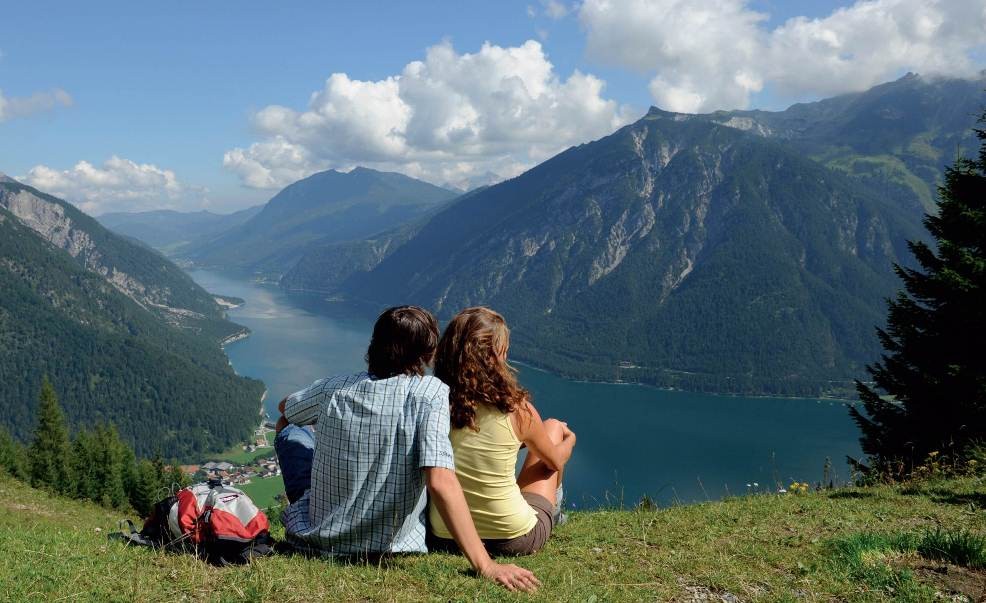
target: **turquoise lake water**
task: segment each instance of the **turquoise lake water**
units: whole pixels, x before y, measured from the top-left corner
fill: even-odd
[[[577,508],[611,505],[635,506],[645,494],[661,504],[707,500],[754,490],[771,491],[792,481],[821,481],[826,458],[831,458],[837,482],[849,478],[845,455],[859,456],[858,432],[843,403],[826,400],[744,398],[661,390],[645,386],[576,382],[520,365],[520,380],[531,392],[541,415],[566,420],[579,437],[576,452],[566,470],[566,499]],[[276,288],[205,271],[193,271],[191,276],[211,293],[241,297],[247,303],[228,312],[232,320],[251,329],[251,337],[227,345],[226,351],[234,368],[240,374],[264,380],[269,390],[266,405],[272,417],[280,399],[322,377],[365,369],[363,359],[373,322],[315,296],[289,294]]]

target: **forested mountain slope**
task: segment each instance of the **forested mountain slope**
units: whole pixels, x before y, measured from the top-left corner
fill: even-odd
[[[206,243],[181,253],[197,265],[278,277],[287,271],[312,247],[362,239],[393,228],[424,214],[438,205],[455,197],[457,193],[396,173],[381,172],[365,168],[357,168],[347,173],[331,170],[315,174],[288,186],[272,198],[259,213],[246,222]]]
[[[103,277],[122,293],[147,310],[170,324],[220,340],[243,329],[225,320],[222,309],[211,295],[195,283],[186,273],[159,254],[110,231],[69,203],[25,185],[14,182],[0,183],[0,207],[7,210],[46,241],[68,253],[83,268]]]
[[[488,304],[503,312],[513,326],[516,356],[562,373],[591,378],[641,380],[668,386],[742,392],[819,393],[860,374],[863,365],[879,352],[873,328],[884,320],[884,299],[898,287],[890,265],[906,257],[905,239],[922,236],[920,204],[885,198],[862,182],[829,170],[786,145],[708,120],[693,119],[653,109],[644,119],[603,139],[567,151],[516,178],[459,200],[439,213],[371,272],[354,275],[343,288],[351,297],[382,303],[413,302],[434,308],[444,317],[467,305]]]
[[[221,338],[243,329],[225,320],[213,298],[162,256],[109,232],[70,204],[20,184],[0,182],[0,377],[6,385],[0,392],[0,421],[22,440],[28,437],[36,419],[34,415],[43,374],[47,374],[55,386],[70,423],[77,426],[113,421],[139,454],[189,458],[207,450],[221,449],[243,439],[255,425],[263,383],[236,376],[218,345]]]
[[[401,224],[389,230],[358,240],[326,243],[313,246],[280,278],[279,285],[288,290],[316,292],[334,292],[351,276],[357,273],[370,271],[423,228],[435,213],[440,212],[444,205],[440,205],[426,213]],[[460,199],[467,198],[485,189],[484,187],[463,194]]]

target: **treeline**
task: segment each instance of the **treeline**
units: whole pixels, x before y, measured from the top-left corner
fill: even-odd
[[[53,386],[47,378],[43,382],[39,399],[37,426],[28,446],[21,445],[0,425],[0,470],[39,488],[73,498],[89,500],[107,507],[121,509],[131,507],[142,515],[147,515],[156,502],[188,484],[188,479],[177,464],[166,465],[160,457],[138,460],[133,449],[122,441],[114,425],[98,425],[91,429],[79,431],[71,438]]]

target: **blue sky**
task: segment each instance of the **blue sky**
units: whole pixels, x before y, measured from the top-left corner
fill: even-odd
[[[779,58],[763,69],[756,53],[773,52],[803,33],[785,29],[791,18],[804,17],[808,34],[829,28],[850,39],[865,39],[866,16],[855,3],[816,0],[809,2],[694,0],[712,13],[691,15],[678,0],[626,0],[627,6],[584,6],[534,0],[517,2],[335,3],[180,2],[14,3],[4,8],[0,33],[0,170],[49,189],[93,212],[169,206],[184,209],[207,207],[224,211],[264,201],[286,182],[319,169],[367,164],[384,169],[396,169],[439,183],[463,185],[490,172],[505,178],[567,145],[598,137],[657,103],[680,110],[750,107],[780,108],[793,100],[814,99],[839,91],[847,79],[858,88],[914,68],[955,62],[956,52],[981,69],[982,45],[967,31],[950,33],[943,56],[929,57],[926,50],[875,65],[864,60],[818,85]],[[546,81],[552,101],[532,100],[526,114],[533,124],[544,122],[543,132],[529,131],[513,140],[483,125],[488,107],[467,88],[468,66],[442,85],[468,106],[438,109],[432,100],[400,100],[402,114],[361,112],[366,99],[354,96],[352,107],[305,111],[314,92],[347,94],[350,81],[379,82],[401,75],[411,61],[424,61],[428,49],[445,43],[450,53],[427,63],[426,83],[445,77],[445,67],[462,66],[464,55],[480,55],[484,42],[494,48],[484,55],[491,74],[528,65],[538,74],[521,76],[531,91]],[[908,0],[874,0],[890,15],[906,15]],[[575,127],[545,116],[554,107],[566,108],[582,125]],[[528,41],[539,43],[509,62],[495,50],[520,48]],[[591,83],[565,82],[577,70],[603,85],[596,94]],[[400,139],[388,146],[372,139],[400,129]],[[409,115],[434,114],[429,133]],[[329,91],[325,78],[343,72],[348,80]],[[355,121],[397,124],[389,129],[365,130]],[[578,105],[580,95],[607,102],[606,107]],[[293,113],[263,112],[269,106],[289,108]],[[844,19],[832,14],[840,5],[849,10]],[[708,21],[708,14],[725,15],[719,23]],[[958,18],[943,9],[939,21]],[[96,170],[75,169],[84,160]],[[343,109],[357,112],[346,118],[336,114]],[[691,47],[697,38],[708,51]],[[749,50],[745,63],[734,57]],[[875,24],[876,35],[891,35]],[[681,32],[695,22],[694,34]],[[554,69],[542,73],[547,60]]]

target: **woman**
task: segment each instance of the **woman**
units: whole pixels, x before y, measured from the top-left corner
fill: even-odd
[[[542,549],[559,517],[562,471],[572,452],[577,437],[566,424],[553,418],[543,421],[530,401],[530,394],[518,385],[513,369],[507,363],[509,331],[502,316],[486,307],[464,309],[448,325],[438,345],[434,374],[449,386],[452,443],[456,473],[461,484],[476,528],[491,555],[528,555]],[[456,550],[456,545],[434,505],[429,510],[430,529],[429,549]],[[527,446],[528,455],[518,477],[514,475],[520,446]]]

